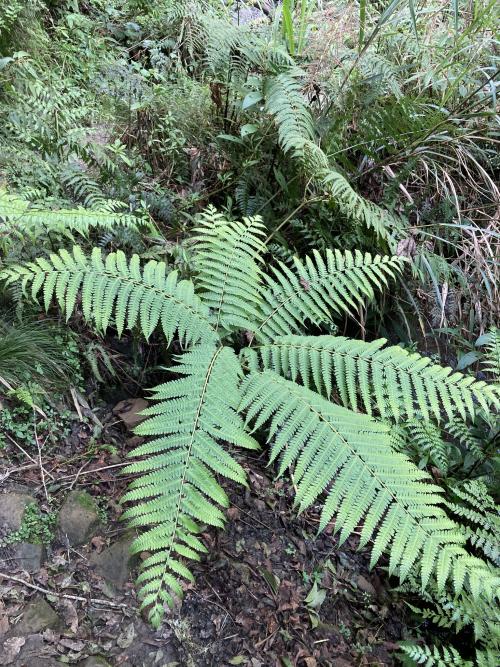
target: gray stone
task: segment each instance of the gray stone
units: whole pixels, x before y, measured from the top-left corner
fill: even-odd
[[[113,408],[113,413],[118,416],[129,430],[133,430],[138,425],[146,419],[147,417],[140,414],[140,412],[147,408],[149,404],[144,398],[136,398],[134,399],[127,399],[120,402]]]
[[[97,531],[99,527],[99,517],[96,504],[91,495],[84,491],[75,490],[69,493],[64,503],[59,512],[58,523],[59,530],[63,539],[67,539],[70,545],[75,546],[85,544]]]
[[[125,535],[120,539],[109,547],[105,549],[100,553],[93,553],[90,559],[90,565],[94,567],[96,573],[103,577],[109,583],[120,588],[128,581],[132,565],[137,556],[131,555],[130,548],[134,538],[130,535]]]
[[[82,661],[78,662],[78,667],[111,667],[110,663],[102,656],[90,656]]]
[[[356,579],[356,584],[358,589],[374,597],[376,596],[376,590],[374,586],[367,579],[360,574]]]
[[[26,506],[35,502],[33,498],[29,495],[24,493],[13,492],[0,495],[0,527],[9,531],[16,531],[20,529]]]
[[[35,544],[27,542],[20,542],[10,545],[11,557],[15,566],[28,572],[33,573],[39,570],[45,559],[45,547],[41,544]]]
[[[54,629],[60,624],[60,620],[57,614],[47,602],[42,597],[38,597],[26,606],[22,619],[12,629],[11,634],[15,636],[20,636],[34,634],[42,632],[48,629]]]

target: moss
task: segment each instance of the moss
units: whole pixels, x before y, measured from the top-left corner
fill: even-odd
[[[79,505],[84,509],[89,510],[94,512],[98,510],[95,502],[93,498],[89,493],[83,491],[75,494],[74,499],[75,503]]]

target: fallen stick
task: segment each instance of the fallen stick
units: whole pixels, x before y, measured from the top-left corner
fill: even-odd
[[[2,578],[19,583],[29,588],[44,594],[47,595],[52,595],[61,598],[89,603],[100,604],[118,608],[130,609],[130,606],[122,603],[116,603],[109,600],[94,598],[89,598],[68,594],[61,593],[35,585],[17,577],[16,577],[0,572],[0,578]]]

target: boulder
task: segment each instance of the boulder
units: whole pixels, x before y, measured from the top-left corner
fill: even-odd
[[[25,542],[11,544],[9,550],[10,554],[10,558],[13,562],[14,566],[30,573],[36,572],[41,568],[46,556],[44,545]]]
[[[100,523],[97,506],[92,496],[84,491],[75,490],[70,492],[66,498],[59,512],[58,521],[58,527],[62,538],[68,541],[71,546],[77,546],[87,543],[90,539],[97,531]]]
[[[42,597],[38,597],[28,604],[24,612],[22,619],[12,628],[11,633],[14,636],[22,636],[34,634],[42,632],[48,629],[53,629],[60,625],[60,618],[49,604]]]
[[[92,554],[90,560],[90,564],[95,570],[98,575],[103,577],[107,582],[116,587],[122,588],[129,578],[131,568],[134,560],[138,557],[130,554],[130,548],[134,538],[130,535],[125,535],[116,542],[101,552]]]
[[[0,495],[0,528],[10,532],[16,531],[21,528],[23,516],[27,505],[34,503],[34,499],[26,493],[12,492]]]

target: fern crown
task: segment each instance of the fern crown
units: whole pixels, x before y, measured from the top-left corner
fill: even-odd
[[[421,589],[433,584],[443,593],[447,586],[474,599],[492,599],[500,585],[489,564],[467,550],[468,535],[446,514],[439,487],[400,450],[395,423],[419,418],[431,428],[433,421],[471,417],[479,407],[485,411],[500,404],[499,388],[434,364],[429,359],[378,340],[367,343],[321,333],[338,316],[352,316],[403,269],[403,259],[333,249],[294,261],[291,268],[279,262],[264,272],[265,228],[259,217],[232,222],[210,208],[200,219],[192,281],[181,278],[163,262],[149,261],[142,266],[137,255],[129,259],[120,251],[105,256],[96,248],[88,258],[78,247],[4,269],[0,275],[7,285],[18,284],[34,299],[41,297],[46,309],[55,300],[68,318],[78,310],[102,333],[112,326],[120,336],[125,329],[139,329],[147,339],[158,330],[169,344],[175,339],[182,350],[171,369],[176,376],[152,390],[152,406],[145,411],[147,418],[136,431],[149,439],[129,454],[133,460],[126,472],[137,475],[123,499],[129,506],[123,517],[140,533],[132,549],[147,553],[138,579],[143,605],[155,626],[160,623],[165,604],[172,605],[175,596],[182,596],[182,582],[193,578],[187,562],[197,560],[205,549],[199,534],[202,524],[222,527],[228,499],[219,478],[245,484],[245,473],[234,448],[253,449],[260,447],[253,434],[267,433],[271,463],[276,462],[280,474],[293,470],[298,511],[321,501],[320,530],[331,522],[343,541],[362,523],[361,545],[371,544],[372,565],[389,552],[389,569],[403,580],[417,571]],[[245,331],[248,344],[237,356],[233,344],[240,345]],[[460,514],[454,506],[446,508],[454,515]],[[489,532],[482,541],[488,550]],[[320,335],[307,335],[313,327]]]

